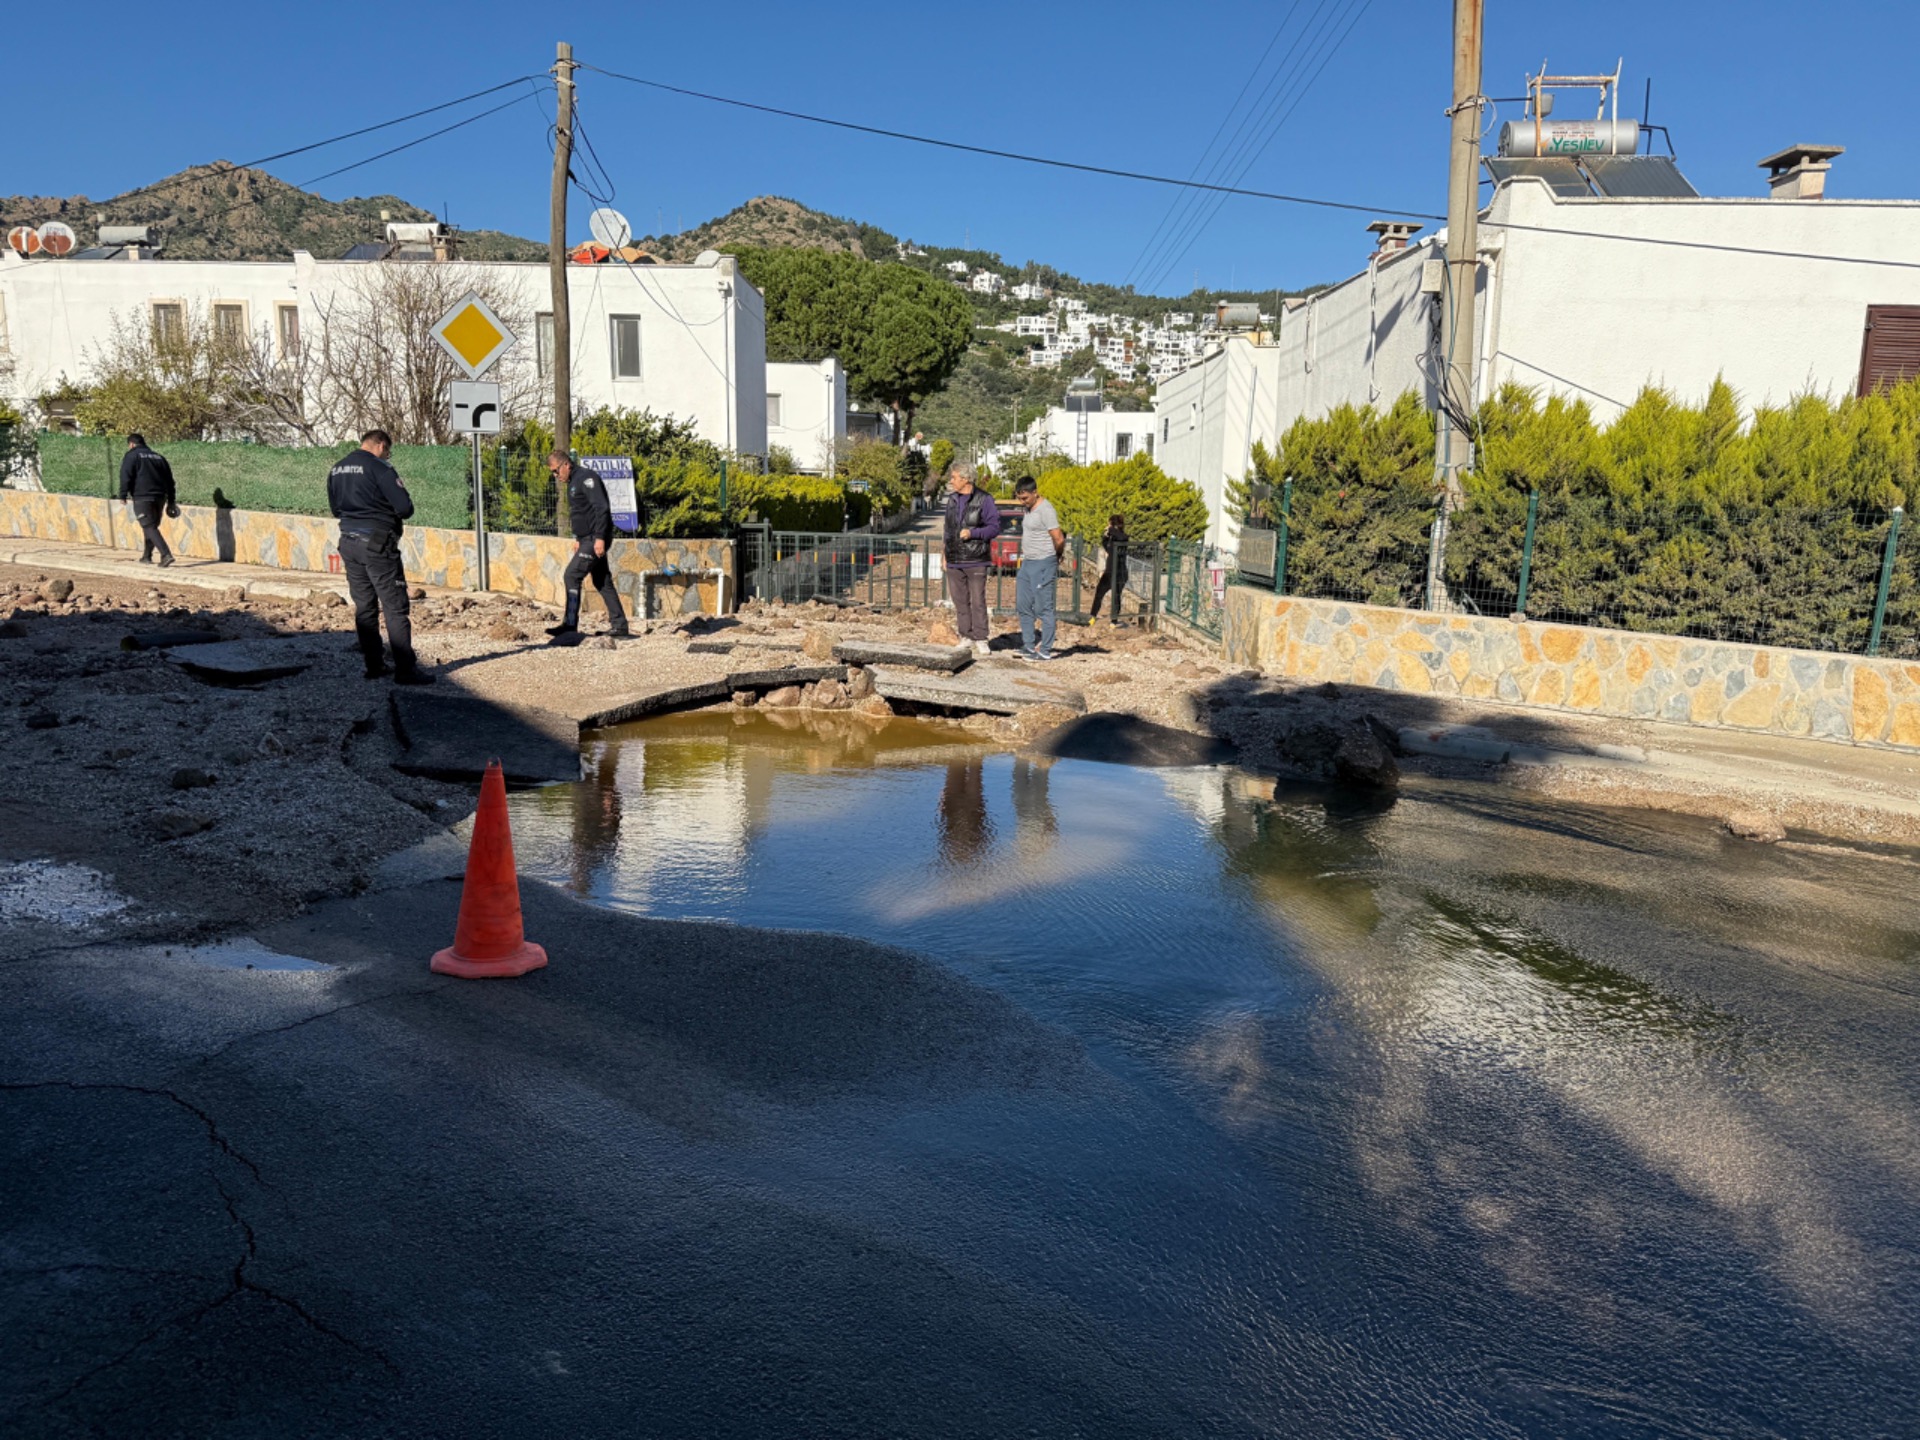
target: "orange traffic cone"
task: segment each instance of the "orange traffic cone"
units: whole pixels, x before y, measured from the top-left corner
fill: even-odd
[[[453,946],[435,953],[430,963],[431,971],[468,978],[514,977],[549,963],[544,948],[525,940],[502,765],[497,760],[490,763],[484,775],[469,852],[462,898]]]

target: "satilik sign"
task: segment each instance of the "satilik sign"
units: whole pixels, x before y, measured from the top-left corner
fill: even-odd
[[[601,479],[611,510],[613,522],[618,529],[637,533],[640,520],[632,458],[627,456],[580,456],[577,463],[592,472]]]

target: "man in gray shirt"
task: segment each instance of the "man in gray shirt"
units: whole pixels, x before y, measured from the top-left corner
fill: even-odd
[[[1020,563],[1016,585],[1016,609],[1022,633],[1022,659],[1048,661],[1054,658],[1053,646],[1056,624],[1055,592],[1060,558],[1066,541],[1055,507],[1039,495],[1037,483],[1031,477],[1023,476],[1015,483],[1015,499],[1028,507],[1021,531]]]

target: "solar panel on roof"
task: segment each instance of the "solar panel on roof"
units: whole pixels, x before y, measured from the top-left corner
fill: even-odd
[[[1673,157],[1646,155],[1624,156],[1589,155],[1581,158],[1599,194],[1608,198],[1698,198],[1698,192],[1679,171]]]
[[[1558,196],[1587,198],[1592,192],[1583,174],[1571,158],[1563,156],[1531,157],[1495,157],[1486,157],[1485,163],[1497,184],[1510,179],[1524,177],[1541,178]]]

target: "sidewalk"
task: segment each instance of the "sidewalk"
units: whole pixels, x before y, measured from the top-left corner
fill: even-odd
[[[0,563],[149,583],[191,587],[224,592],[238,588],[248,597],[306,600],[322,594],[348,595],[345,576],[238,563],[182,558],[166,569],[142,563],[127,551],[32,538],[0,537]]]

